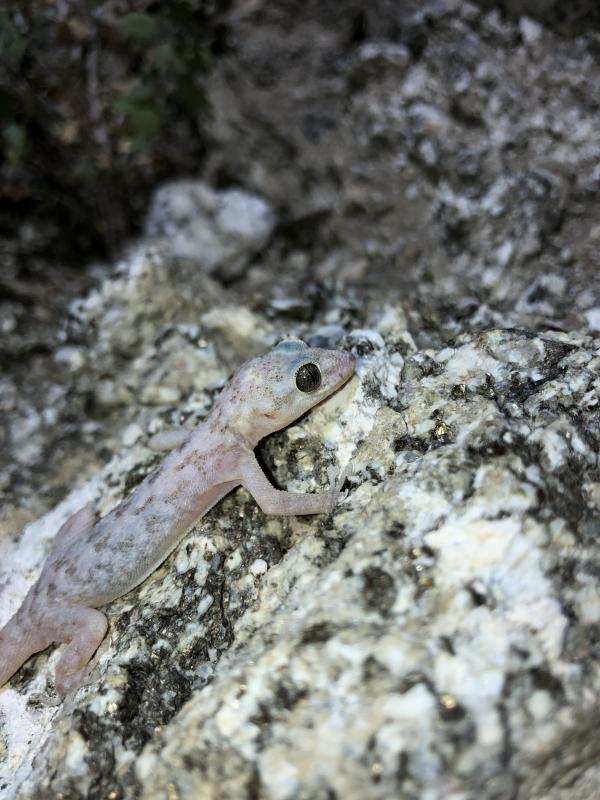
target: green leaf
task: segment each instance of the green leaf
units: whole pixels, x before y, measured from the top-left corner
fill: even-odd
[[[13,21],[11,14],[11,10],[0,10],[0,53],[7,64],[14,70],[18,70],[26,48],[26,39],[20,33]]]
[[[126,15],[119,20],[119,25],[121,32],[125,35],[144,43],[152,43],[156,41],[160,34],[160,29],[157,20],[153,17],[147,14],[140,12],[133,12]]]
[[[153,52],[153,64],[159,71],[167,73],[181,73],[185,67],[183,61],[176,52],[171,41],[167,41],[156,46]]]
[[[128,116],[131,124],[137,136],[137,138],[145,142],[154,137],[160,130],[164,122],[164,116],[158,108],[149,106],[140,106],[131,109]]]
[[[150,84],[139,82],[134,85],[125,93],[115,99],[112,103],[113,110],[117,113],[125,115],[129,115],[133,109],[139,106],[147,104],[155,99],[155,90]]]
[[[24,127],[15,123],[11,123],[2,129],[2,136],[4,143],[4,151],[7,159],[13,163],[18,163],[22,160],[25,153],[26,145],[26,131]]]

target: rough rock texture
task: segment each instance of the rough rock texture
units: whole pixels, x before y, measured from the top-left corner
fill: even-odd
[[[443,2],[303,3],[240,4],[231,36],[233,52],[216,73],[211,84],[215,113],[213,131],[220,144],[209,167],[216,181],[240,180],[278,207],[282,235],[250,272],[246,286],[267,285],[272,293],[295,294],[308,278],[334,278],[363,286],[385,286],[407,293],[409,299],[442,302],[451,293],[465,304],[487,302],[520,324],[573,328],[587,322],[599,329],[598,236],[600,64],[597,33],[583,26],[588,35],[564,38],[526,16],[512,23],[495,10],[485,13],[476,4],[447,0]]]
[[[186,259],[194,262],[208,272],[219,271],[221,277],[230,277],[246,267],[250,255],[264,247],[274,228],[275,218],[271,207],[262,199],[236,189],[218,192],[196,181],[183,182],[178,181],[163,187],[155,194],[149,213],[146,232],[149,237],[158,241],[172,258]]]
[[[556,4],[526,4],[531,18],[509,19],[466,2],[284,3],[238,3],[232,11],[229,52],[218,64],[212,81],[214,154],[204,176],[221,189],[187,181],[161,190],[149,215],[148,234],[90,295],[74,303],[53,353],[57,370],[28,405],[1,376],[5,436],[0,588],[0,623],[17,608],[63,518],[93,497],[103,514],[136,485],[158,460],[146,446],[149,435],[181,422],[191,426],[205,414],[220,386],[244,359],[291,333],[315,344],[347,347],[359,357],[357,376],[335,398],[260,446],[260,457],[280,485],[296,490],[323,491],[329,465],[352,465],[345,499],[328,518],[266,518],[247,494],[238,490],[209,513],[154,575],[107,610],[112,627],[99,659],[97,681],[57,707],[51,680],[56,651],[36,655],[0,693],[0,798],[205,798],[209,800],[375,800],[399,797],[420,800],[594,800],[599,780],[598,699],[600,688],[600,468],[600,368],[597,199],[600,186],[598,41],[594,29],[570,39],[543,24],[543,12]],[[19,514],[34,517],[64,501],[20,533]],[[238,209],[223,222],[222,201]]]
[[[267,440],[261,456],[288,488],[323,489],[327,464],[353,465],[347,497],[330,518],[284,520],[265,517],[245,493],[237,491],[209,514],[158,571],[139,588],[110,606],[111,636],[100,660],[98,681],[59,708],[45,705],[55,654],[36,656],[0,695],[4,726],[6,785],[18,797],[393,797],[548,797],[560,782],[586,781],[599,755],[596,741],[600,604],[596,583],[600,563],[596,529],[600,502],[599,440],[600,342],[583,335],[488,328],[419,346],[413,336],[424,324],[413,311],[409,323],[400,302],[379,302],[366,309],[330,310],[322,325],[296,326],[292,332],[314,341],[351,348],[360,358],[358,375],[342,392],[293,428]],[[195,331],[180,325],[125,370],[130,391],[148,399],[123,432],[124,447],[94,482],[85,484],[3,553],[5,611],[14,609],[62,517],[94,496],[104,512],[151,469],[156,459],[143,445],[148,433],[183,418],[201,417],[228,371],[214,344],[243,327],[246,350],[259,351],[272,343],[276,331],[263,318],[217,305],[199,318]],[[102,323],[115,312],[110,297],[124,298],[124,282],[140,291],[165,269],[159,258],[136,254],[129,275],[115,278],[78,310],[82,318]],[[131,309],[125,298],[118,310],[123,332],[131,330]],[[103,346],[120,341],[119,325],[114,325]],[[205,296],[215,287],[198,274]]]

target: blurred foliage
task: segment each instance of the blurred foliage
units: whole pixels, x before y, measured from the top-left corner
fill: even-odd
[[[230,0],[171,0],[162,3],[127,0],[20,0],[0,8],[0,240],[18,242],[23,250],[71,259],[92,254],[111,254],[140,221],[149,191],[161,178],[196,170],[206,148],[202,125],[209,112],[202,82],[225,38],[223,17]],[[26,238],[17,234],[23,222],[29,227]]]

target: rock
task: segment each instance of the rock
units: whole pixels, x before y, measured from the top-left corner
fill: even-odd
[[[219,389],[242,361],[287,335],[353,351],[358,359],[357,375],[338,395],[260,445],[258,454],[278,485],[296,491],[327,491],[329,467],[348,470],[344,497],[329,517],[283,519],[265,516],[241,489],[219,503],[140,587],[107,607],[111,627],[92,683],[57,707],[51,679],[58,652],[38,654],[0,692],[0,797],[231,798],[468,799],[595,800],[598,782],[597,699],[600,688],[598,573],[600,354],[597,267],[597,68],[593,30],[570,40],[556,36],[532,3],[512,3],[519,19],[483,12],[473,3],[376,3],[361,15],[324,4],[256,4],[231,17],[233,47],[216,63],[210,89],[215,103],[215,147],[205,171],[217,184],[246,186],[219,192],[198,181],[179,182],[158,192],[144,237],[71,311],[52,354],[55,379],[22,397],[12,375],[0,375],[0,436],[11,461],[0,473],[0,624],[19,606],[63,519],[91,499],[103,515],[144,478],[160,458],[146,446],[151,435],[202,420]],[[58,472],[50,457],[71,442]],[[14,314],[13,306],[2,309],[9,339]]]
[[[216,272],[228,277],[241,271],[251,255],[260,250],[272,233],[275,223],[275,215],[269,205],[259,197],[237,189],[216,192],[200,181],[181,180],[167,184],[156,192],[149,213],[146,229],[147,237],[158,240],[170,256],[192,261],[210,273]]]
[[[94,785],[105,795],[153,797],[243,796],[251,785],[266,798],[313,797],[327,791],[343,797],[446,796],[452,791],[492,798],[511,794],[518,782],[530,781],[541,799],[556,781],[550,754],[592,725],[600,675],[591,662],[600,612],[589,577],[600,561],[595,539],[598,426],[596,405],[600,382],[600,342],[581,335],[492,329],[479,333],[466,329],[449,344],[420,349],[406,329],[403,307],[389,303],[370,307],[368,327],[347,331],[345,342],[359,357],[358,376],[335,397],[286,432],[266,441],[265,457],[283,485],[293,475],[292,489],[326,489],[325,466],[331,458],[352,467],[347,496],[330,518],[267,518],[247,495],[238,491],[212,510],[145,584],[109,606],[111,634],[100,659],[97,680],[66,703],[60,720],[55,708],[26,701],[46,689],[57,654],[39,654],[0,695],[10,774],[3,775],[15,797],[68,795]],[[138,411],[139,425],[123,433],[129,447],[94,481],[77,489],[51,514],[28,527],[22,538],[4,553],[4,616],[15,609],[62,519],[92,496],[100,499],[103,512],[156,463],[140,439],[145,411]],[[182,411],[198,401],[167,398]],[[217,375],[216,352],[203,352]],[[592,753],[579,769],[594,768]],[[311,335],[305,323],[295,333]]]

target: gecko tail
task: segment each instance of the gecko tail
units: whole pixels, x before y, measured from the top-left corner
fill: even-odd
[[[0,688],[11,678],[30,656],[44,648],[39,640],[33,633],[28,625],[17,619],[18,611],[0,631]]]

